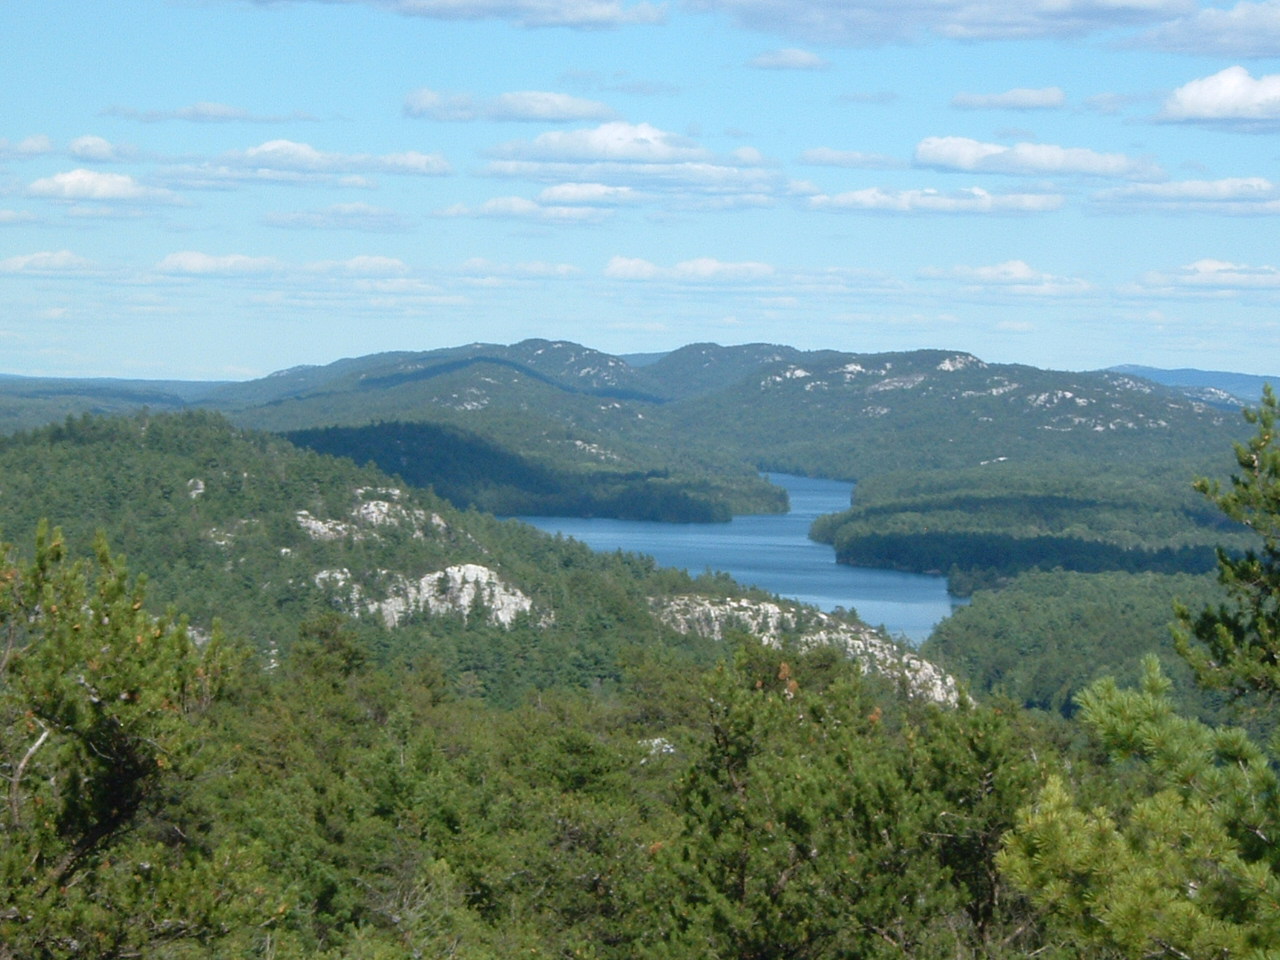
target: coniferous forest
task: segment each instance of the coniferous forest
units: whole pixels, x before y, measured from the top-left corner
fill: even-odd
[[[846,615],[823,615],[708,574],[695,578],[632,554],[604,555],[456,503],[377,468],[303,448],[205,411],[77,417],[0,439],[0,733],[0,958],[249,957],[669,958],[1264,957],[1280,952],[1280,755],[1274,720],[1280,670],[1280,459],[1273,394],[1245,414],[1251,436],[1219,459],[1192,499],[1153,481],[1130,492],[1151,522],[1140,530],[1086,487],[1070,500],[1041,474],[1027,475],[1042,509],[1018,511],[1010,497],[992,506],[993,524],[1019,538],[1054,537],[1104,545],[1093,554],[1129,562],[954,566],[1000,591],[982,591],[922,649],[948,676]],[[956,491],[932,473],[915,487],[887,482],[849,515],[828,522],[833,539],[900,497],[885,527],[910,537],[936,519],[960,531],[981,483]],[[1194,552],[1200,572],[1151,562],[1146,548]]]

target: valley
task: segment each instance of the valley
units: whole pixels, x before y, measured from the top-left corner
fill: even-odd
[[[730,956],[1115,957],[1044,894],[1092,827],[1080,810],[1116,807],[1109,840],[1130,849],[1128,814],[1218,792],[1217,819],[1189,824],[1162,812],[1176,834],[1241,832],[1229,812],[1274,794],[1274,761],[1258,748],[1275,726],[1265,707],[1276,579],[1274,400],[1243,417],[1224,399],[1119,373],[1074,374],[1001,366],[944,350],[876,356],[698,344],[639,365],[559,341],[358,358],[235,385],[0,381],[0,529],[9,541],[0,573],[0,764],[9,785],[0,812],[0,943],[15,956],[581,956],[694,960],[714,941]],[[740,552],[787,550],[770,561],[789,581],[759,580],[759,563],[662,563],[629,548],[599,550],[494,514],[520,511],[700,535]],[[826,601],[805,584],[810,561],[834,575],[922,578],[950,612],[945,584],[973,601],[901,642],[875,626],[874,603]],[[1244,833],[1215,863],[1243,857],[1262,879],[1228,909],[1207,898],[1192,905],[1227,951],[1259,934],[1277,875]],[[1112,854],[1073,874],[1098,903],[1127,902],[1134,863]],[[1179,899],[1206,859],[1189,855],[1147,881]],[[1234,470],[1223,452],[1244,441]]]

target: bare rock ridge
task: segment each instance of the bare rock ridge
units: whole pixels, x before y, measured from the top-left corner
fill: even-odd
[[[804,646],[830,645],[840,649],[870,672],[903,682],[914,695],[939,703],[955,705],[960,696],[955,679],[930,662],[891,642],[869,626],[849,624],[819,611],[743,599],[723,599],[695,596],[656,599],[651,603],[658,618],[678,632],[722,640],[726,630],[744,630],[766,642],[776,644],[786,635],[792,635]]]
[[[677,632],[721,640],[729,630],[743,630],[773,645],[789,635],[807,646],[832,645],[869,671],[902,682],[913,694],[938,703],[956,704],[960,697],[955,679],[928,661],[894,643],[869,626],[852,624],[808,607],[740,598],[726,599],[689,595],[650,599],[653,615]],[[352,613],[376,616],[392,630],[417,615],[483,616],[492,625],[509,628],[523,615],[544,626],[554,622],[554,611],[538,609],[530,597],[486,565],[460,562],[424,574],[380,569],[359,578],[347,567],[326,568],[313,574],[312,582]],[[443,532],[448,527],[441,517],[404,505],[401,491],[393,488],[359,488],[353,491],[355,504],[345,518],[319,518],[302,509],[295,514],[296,524],[314,540],[349,539],[354,542],[377,537],[378,528],[406,526],[416,538]]]

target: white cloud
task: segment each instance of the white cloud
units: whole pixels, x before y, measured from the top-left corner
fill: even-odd
[[[762,69],[795,70],[822,70],[829,67],[828,61],[810,51],[794,48],[787,48],[759,54],[748,62],[749,66]]]
[[[252,257],[242,254],[214,255],[196,251],[181,251],[167,255],[158,262],[154,269],[160,274],[194,276],[226,276],[270,274],[280,271],[281,265],[272,257]]]
[[[93,262],[64,249],[59,251],[43,251],[31,254],[11,257],[0,261],[0,273],[15,274],[34,274],[79,273],[93,269]]]
[[[307,271],[315,273],[345,276],[372,277],[395,277],[407,275],[411,270],[403,261],[397,258],[373,255],[360,255],[344,261],[319,261],[308,265]]]
[[[881,154],[852,151],[843,151],[825,147],[820,147],[807,150],[802,153],[800,159],[802,163],[813,165],[843,167],[859,169],[899,169],[908,166],[901,159]]]
[[[628,25],[661,23],[665,16],[665,6],[641,0],[625,3],[620,0],[343,0],[349,3],[360,3],[408,16],[442,20],[504,20],[528,27],[604,28]],[[313,2],[330,2],[330,0],[313,0]]]
[[[247,149],[223,154],[219,161],[169,167],[160,174],[168,183],[190,189],[227,189],[247,183],[327,184],[348,187],[365,188],[373,185],[367,174],[438,176],[451,173],[451,167],[441,155],[409,151],[382,155],[341,153],[321,151],[309,144],[277,138]]]
[[[993,194],[980,188],[970,188],[948,193],[932,189],[892,191],[876,187],[833,195],[818,195],[809,200],[810,207],[820,210],[857,212],[975,214],[1037,213],[1057,210],[1064,204],[1060,194],[1037,193]]]
[[[1280,0],[1265,0],[1258,2],[1242,1],[1229,9],[1206,7],[1149,31],[1140,38],[1140,43],[1166,50],[1202,56],[1261,58],[1280,56]]]
[[[1059,175],[1083,175],[1145,180],[1163,178],[1163,171],[1151,161],[1116,153],[1101,153],[1085,148],[1068,148],[1055,145],[1022,142],[1011,146],[983,142],[963,137],[929,137],[919,142],[915,150],[914,158],[917,165],[930,168],[1028,176]]]
[[[37,218],[31,212],[9,209],[0,209],[0,225],[10,225],[34,222]]]
[[[309,173],[375,172],[424,175],[439,175],[451,172],[448,163],[438,154],[426,154],[412,151],[378,156],[367,154],[344,154],[320,151],[309,144],[282,139],[276,139],[242,151],[226,154],[227,161],[245,167]]]
[[[0,159],[23,159],[48,153],[53,149],[52,141],[46,135],[34,135],[25,138],[17,143],[13,143],[6,139],[0,137]]]
[[[1083,279],[1057,276],[1034,269],[1023,260],[1009,260],[997,264],[984,266],[958,266],[945,269],[931,268],[920,271],[922,275],[930,278],[958,280],[973,289],[995,289],[1023,295],[1044,296],[1058,296],[1083,294],[1091,290],[1091,285]]]
[[[271,226],[287,228],[350,230],[368,232],[395,232],[410,229],[412,223],[396,211],[360,202],[333,204],[324,210],[269,213],[263,217],[263,222]]]
[[[1249,129],[1268,130],[1280,125],[1280,74],[1267,75],[1254,79],[1244,67],[1232,66],[1208,77],[1194,80],[1175,90],[1165,102],[1159,119],[1168,121],[1219,124]]]
[[[642,280],[656,278],[660,272],[658,267],[650,261],[639,258],[630,258],[619,256],[613,256],[604,269],[604,275],[613,279],[632,280]]]
[[[486,115],[495,120],[547,121],[574,121],[605,120],[614,116],[614,112],[603,103],[554,92],[532,91],[520,91],[501,94],[487,105]]]
[[[708,152],[685,138],[659,129],[647,123],[635,124],[622,121],[612,121],[590,129],[551,131],[539,135],[531,141],[515,141],[502,145],[496,152],[499,156],[545,160],[603,160],[633,162],[667,163],[707,159]]]
[[[1093,197],[1094,202],[1118,210],[1161,211],[1175,213],[1214,213],[1230,215],[1280,215],[1280,187],[1265,178],[1250,177],[1213,180],[1193,180],[1154,184],[1141,184],[1100,192]]]
[[[82,168],[61,173],[35,181],[28,186],[27,193],[32,196],[50,199],[74,201],[104,201],[177,203],[181,201],[171,191],[143,186],[130,176],[122,174],[93,171]]]
[[[688,139],[643,123],[610,122],[590,129],[548,132],[528,141],[508,142],[493,152],[504,158],[491,161],[482,172],[490,176],[538,180],[554,184],[579,183],[631,188],[637,198],[641,193],[665,197],[668,203],[690,206],[720,205],[738,206],[768,203],[783,184],[779,172],[751,147],[738,148],[728,159],[718,160],[707,150]]]
[[[459,265],[458,273],[481,285],[502,285],[523,279],[560,279],[575,276],[581,273],[580,269],[572,264],[541,261],[527,261],[510,264],[496,263],[485,258],[472,258]]]
[[[958,93],[951,101],[952,106],[964,109],[1007,109],[1020,110],[1051,109],[1060,108],[1066,104],[1065,92],[1060,87],[1049,87],[1036,89],[1018,88],[995,94]]]
[[[105,115],[119,116],[150,123],[169,120],[180,120],[198,123],[228,123],[232,122],[273,123],[300,121],[314,121],[319,119],[309,114],[296,112],[285,115],[256,115],[245,109],[217,102],[202,101],[175,110],[163,111],[152,110],[142,111],[131,108],[115,106],[103,111]]]
[[[1153,272],[1143,276],[1143,285],[1150,290],[1167,292],[1190,291],[1219,295],[1247,291],[1265,291],[1280,290],[1280,268],[1268,265],[1254,266],[1209,258],[1205,258],[1183,266],[1172,272]]]
[[[638,197],[637,192],[630,187],[622,186],[612,186],[596,183],[565,183],[549,187],[540,192],[538,199],[541,203],[599,205],[613,205],[635,201]]]
[[[79,159],[100,162],[112,162],[125,159],[132,151],[118,147],[100,136],[86,135],[74,139],[69,145],[69,151],[71,155]]]
[[[771,265],[755,261],[727,262],[713,258],[703,257],[680,262],[671,267],[661,267],[645,259],[614,256],[605,266],[604,275],[612,279],[629,280],[646,280],[659,279],[683,282],[740,282],[758,280],[773,276],[775,271]]]
[[[473,98],[467,94],[444,94],[425,88],[412,91],[406,98],[403,105],[404,115],[412,117],[424,117],[441,121],[470,121],[476,119],[480,114]]]
[[[725,11],[750,28],[821,43],[860,46],[915,40],[927,35],[966,39],[995,39],[1082,36],[1115,29],[1156,25],[1195,10],[1195,0],[995,0],[986,3],[973,0],[936,0],[930,3],[904,4],[896,0],[691,0],[694,9]]]
[[[770,276],[775,272],[771,265],[759,262],[724,262],[711,258],[703,257],[677,263],[673,269],[674,275],[680,279],[704,281],[735,281],[759,279]]]
[[[478,99],[469,94],[444,94],[424,88],[410,93],[404,102],[404,114],[414,117],[424,117],[441,121],[468,121],[479,119],[506,121],[565,122],[609,120],[615,116],[615,112],[604,103],[555,92],[523,91],[503,93],[491,99]]]
[[[485,218],[520,219],[567,223],[596,222],[609,216],[610,212],[595,206],[549,205],[517,196],[491,198],[475,208],[459,203],[437,211],[436,216],[451,218]]]

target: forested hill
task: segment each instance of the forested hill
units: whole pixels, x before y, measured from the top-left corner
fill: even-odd
[[[777,638],[834,630],[848,650],[870,651],[882,661],[902,659],[898,651],[856,621],[842,622],[740,589],[729,580],[660,570],[646,557],[593,554],[584,546],[484,514],[460,511],[431,492],[408,487],[376,469],[299,448],[276,436],[234,427],[217,413],[189,412],[116,418],[85,417],[0,440],[0,534],[24,552],[41,519],[61,527],[73,555],[89,555],[98,532],[147,579],[156,605],[175,604],[203,637],[216,623],[266,653],[287,647],[309,619],[341,613],[380,659],[430,657],[455,685],[497,703],[512,704],[530,690],[554,686],[587,688],[617,684],[638,651],[678,651],[697,665],[717,656],[717,637],[737,626],[758,626]]]

